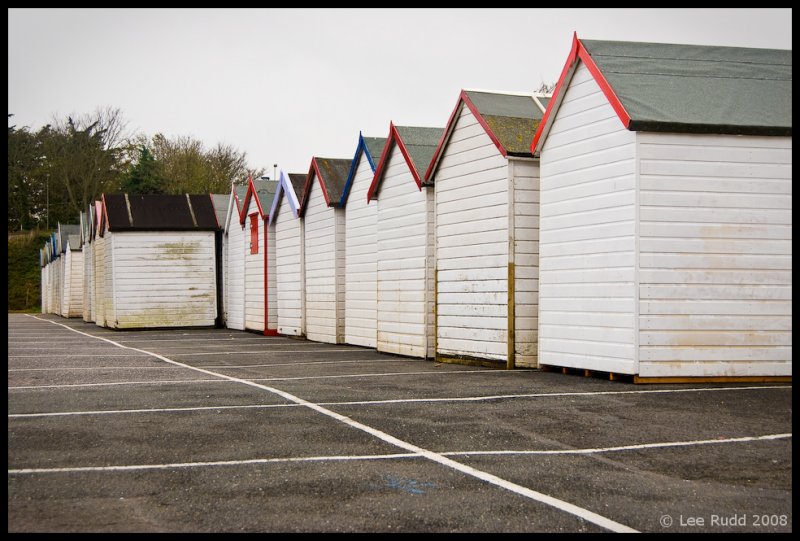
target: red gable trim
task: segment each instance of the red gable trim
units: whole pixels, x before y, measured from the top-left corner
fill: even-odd
[[[331,206],[329,195],[322,179],[322,175],[320,174],[318,165],[316,161],[316,157],[312,157],[311,163],[304,187],[298,215],[303,215],[305,211],[310,195],[310,193],[313,183],[313,178],[316,177],[323,192],[324,197],[327,207]]]
[[[252,179],[252,175],[248,179],[248,188],[240,212],[240,222],[243,226],[247,215],[247,210],[249,207],[250,198],[254,197],[260,215],[263,220],[264,216],[265,216]]]
[[[105,195],[104,192],[101,196],[101,203],[100,220],[98,226],[98,233],[100,237],[103,237],[106,229],[107,221],[107,213],[106,206]]]
[[[399,148],[405,160],[419,190],[422,191],[422,182],[418,174],[411,158],[393,122],[390,122],[390,130],[384,150],[367,194],[368,202],[376,198],[375,194],[382,179],[384,169],[392,150],[392,145],[396,144]]]
[[[446,143],[449,139],[455,126],[462,103],[466,105],[497,148],[503,157],[507,158],[507,152],[469,97],[466,91],[462,89],[458,99],[456,105],[451,114],[442,137],[425,174],[425,184],[430,183],[433,175]]]
[[[574,72],[578,60],[583,61],[626,129],[630,126],[630,116],[627,112],[611,86],[605,78],[591,56],[577,37],[577,33],[574,33],[572,48],[569,55],[546,111],[531,144],[531,152],[535,153],[539,145],[542,136],[549,128],[555,114],[554,111],[560,106],[563,96],[565,84]]]

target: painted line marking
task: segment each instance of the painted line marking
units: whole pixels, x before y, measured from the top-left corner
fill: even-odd
[[[583,455],[635,450],[698,446],[729,443],[738,443],[775,440],[792,438],[792,433],[780,433],[760,436],[688,441],[665,442],[598,448],[551,450],[510,450],[488,451],[475,451],[441,452],[446,456],[461,456],[484,455],[488,456],[509,455]]]
[[[379,373],[333,375],[319,376],[275,377],[267,378],[252,378],[248,381],[256,382],[277,381],[287,381],[356,378],[415,375],[431,374],[435,375],[448,374],[469,374],[473,373],[502,374],[517,372],[530,371],[526,370],[504,371],[500,370],[490,371],[484,371],[479,369],[469,370],[429,371],[407,372]],[[70,388],[131,385],[168,384],[183,384],[201,382],[221,382],[217,380],[197,379],[182,380],[115,382],[64,384],[25,386],[9,386],[7,390],[23,390],[57,388]],[[198,367],[180,364],[184,367],[217,375]],[[223,374],[219,376],[231,377]]]
[[[737,387],[721,388],[702,388],[663,390],[619,391],[573,392],[541,393],[498,395],[465,397],[419,398],[377,400],[363,401],[319,402],[320,406],[350,406],[419,403],[473,402],[514,399],[561,397],[567,396],[574,397],[588,397],[598,395],[653,394],[677,392],[701,392],[755,390],[792,389],[792,386],[774,386]],[[289,403],[287,404],[253,405],[235,405],[198,407],[112,410],[102,410],[30,413],[24,414],[8,414],[8,418],[20,418],[64,416],[97,415],[135,413],[163,413],[220,409],[254,408],[267,407],[271,408],[294,407],[298,404]]]
[[[288,350],[266,350],[262,349],[260,350],[224,351],[222,352],[201,352],[179,353],[169,353],[173,356],[194,356],[217,355],[259,354],[286,353],[304,353],[309,352],[338,353],[343,352],[358,353],[352,349],[315,349],[317,350],[306,349],[299,351],[294,349]],[[374,354],[374,351],[365,351],[362,353],[367,353]]]
[[[207,374],[271,392],[292,402],[303,405],[321,414],[339,421],[346,425],[371,435],[385,442],[415,454],[421,455],[432,461],[530,499],[550,506],[614,532],[637,532],[634,529],[584,508],[517,484],[458,462],[439,454],[399,439],[389,434],[361,423],[323,407],[276,388],[190,366],[160,355],[120,344],[115,344],[122,348],[132,349],[144,353],[148,353],[168,363],[186,367]],[[114,344],[111,340],[90,335],[74,329],[72,330],[77,333]],[[27,316],[38,320],[37,316]],[[49,322],[56,325],[63,325],[55,322]]]
[[[121,355],[117,354],[87,354],[83,355],[61,354],[56,355],[50,355],[49,358],[67,358],[94,357],[131,357],[136,358],[149,357],[145,355],[135,355],[125,354]],[[8,359],[29,358],[41,358],[43,355],[9,355]]]
[[[8,475],[89,472],[107,472],[207,467],[297,462],[379,460],[423,458],[419,453],[397,453],[395,454],[369,455],[342,455],[303,457],[269,458],[250,459],[227,461],[212,461],[154,464],[52,468],[30,468],[8,469]],[[549,450],[509,450],[487,451],[452,451],[438,453],[444,456],[503,456],[526,455],[577,455],[596,454],[631,450],[654,449],[706,445],[778,440],[792,438],[791,433],[758,436],[707,440],[667,442],[600,448]]]
[[[106,367],[69,367],[47,368],[13,368],[8,369],[8,372],[35,372],[56,371],[89,370],[147,370],[151,369],[162,370],[175,370],[179,367],[167,366],[108,366]]]

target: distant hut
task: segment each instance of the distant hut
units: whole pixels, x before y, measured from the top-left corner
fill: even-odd
[[[103,232],[105,255],[105,325],[112,328],[132,328],[213,326],[217,317],[217,308],[215,232],[218,227],[211,198],[207,195],[147,195],[105,194],[103,198],[106,225]]]
[[[371,200],[377,200],[377,350],[416,357],[433,357],[435,353],[434,340],[434,190],[423,186],[424,174],[443,133],[443,128],[411,127],[396,126],[391,122],[388,139],[367,196]]]
[[[361,133],[342,196],[342,206],[346,203],[345,224],[345,343],[374,348],[377,346],[377,204],[370,205],[367,199],[367,193],[374,177],[375,171],[387,138],[365,137]]]
[[[281,170],[277,188],[269,211],[269,227],[274,230],[276,245],[277,330],[280,335],[301,336],[305,335],[304,295],[305,287],[304,256],[304,241],[303,220],[299,218],[300,204],[298,194],[302,194],[306,178],[305,174],[288,174]]]
[[[244,268],[245,246],[245,232],[241,221],[242,213],[241,205],[248,187],[233,184],[229,195],[224,218],[221,222],[223,233],[222,240],[223,254],[223,317],[226,328],[244,330],[244,294],[245,272]]]
[[[245,272],[244,295],[244,319],[245,329],[254,330],[270,335],[277,335],[277,308],[275,282],[275,274],[274,231],[267,230],[268,216],[264,209],[269,210],[268,204],[273,200],[278,182],[271,180],[262,180],[254,181],[250,179],[243,201],[241,217],[245,232],[244,268]]]

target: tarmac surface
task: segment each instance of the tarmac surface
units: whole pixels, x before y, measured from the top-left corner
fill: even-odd
[[[511,371],[438,363],[383,354],[369,349],[220,329],[115,331],[52,315],[8,314],[8,532],[396,532],[792,532],[792,384],[711,384],[641,385],[530,370]]]

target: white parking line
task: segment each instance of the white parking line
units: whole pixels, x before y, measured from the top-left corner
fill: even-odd
[[[262,349],[256,350],[231,351],[215,352],[169,353],[173,356],[199,356],[222,355],[255,354],[289,353],[304,353],[309,352],[338,353],[342,352],[361,353],[350,348],[339,348],[335,349],[304,349],[300,351],[294,349],[288,350],[266,350]],[[374,354],[375,352],[370,350],[366,350],[362,353],[367,353]]]
[[[86,472],[107,472],[207,467],[296,462],[341,461],[383,460],[417,458],[423,458],[423,455],[415,453],[399,453],[393,454],[351,456],[347,455],[248,459],[228,461],[213,461],[153,464],[48,468],[30,468],[8,469],[8,475],[40,474]],[[665,442],[601,448],[550,450],[509,450],[487,451],[452,451],[438,453],[444,456],[482,456],[547,455],[580,455],[635,450],[693,446],[777,440],[792,438],[791,433],[758,436],[709,440]]]
[[[614,532],[637,532],[634,529],[591,511],[565,501],[511,482],[486,472],[458,462],[439,454],[399,439],[384,432],[358,422],[338,413],[275,388],[199,368],[193,367],[154,353],[122,345],[108,339],[93,336],[74,329],[70,329],[77,333],[144,353],[148,353],[168,363],[186,367],[196,371],[264,390],[282,397],[292,402],[303,405],[321,414],[339,421],[346,425],[367,433],[383,441],[415,454],[421,455],[432,461],[530,499],[553,507]],[[66,326],[51,321],[52,324]],[[36,316],[28,316],[39,320]]]
[[[225,383],[218,379],[196,379],[194,380],[163,380],[145,381],[123,382],[91,383],[69,384],[40,385],[26,386],[8,386],[9,391],[27,390],[48,389],[73,388],[80,388],[110,386],[149,385],[181,384],[194,383]]]
[[[349,406],[403,404],[410,403],[447,403],[493,401],[498,400],[561,397],[585,397],[609,395],[679,393],[761,390],[792,389],[789,385],[770,386],[699,388],[651,390],[574,392],[536,393],[478,396],[463,397],[419,398],[355,401],[325,402],[317,402],[322,406]],[[297,407],[296,403],[270,405],[236,405],[201,407],[167,408],[112,410],[100,410],[32,413],[22,414],[8,414],[8,418],[19,418],[94,415],[138,413],[162,413],[211,410],[218,409],[256,408],[265,407],[273,408],[288,407]]]

